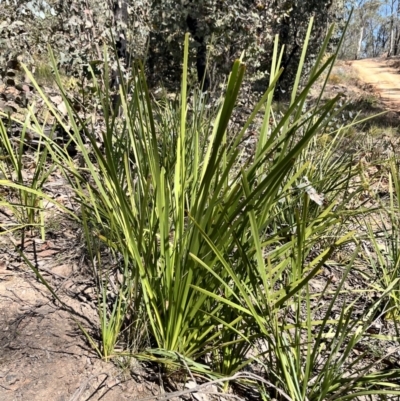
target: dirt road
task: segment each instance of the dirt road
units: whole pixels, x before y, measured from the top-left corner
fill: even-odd
[[[400,112],[400,72],[394,68],[390,67],[388,59],[382,58],[376,58],[372,59],[365,59],[353,61],[352,65],[361,80],[373,86],[383,102],[389,110]]]

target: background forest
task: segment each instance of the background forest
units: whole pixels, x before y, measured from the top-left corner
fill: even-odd
[[[147,60],[149,80],[153,82],[179,83],[183,38],[186,31],[191,32],[191,52],[194,64],[201,70],[209,58],[210,82],[217,86],[229,72],[233,62],[244,50],[249,73],[253,80],[262,80],[272,56],[274,37],[278,35],[281,44],[285,45],[282,65],[286,68],[280,83],[285,88],[293,81],[310,17],[315,15],[315,25],[312,35],[307,59],[309,64],[314,59],[330,24],[334,22],[339,23],[337,31],[332,40],[332,46],[337,42],[340,30],[344,25],[344,2],[319,0],[307,1],[248,0],[230,1],[165,1],[139,0],[132,2],[126,0],[112,1],[35,1],[1,0],[2,18],[0,29],[1,68],[4,76],[7,63],[19,56],[27,65],[48,64],[47,45],[51,46],[57,58],[59,67],[67,74],[81,75],[87,63],[102,59],[105,45],[110,59],[114,59],[113,47],[118,48],[118,55],[128,64],[135,60]],[[117,70],[115,60],[110,68]]]

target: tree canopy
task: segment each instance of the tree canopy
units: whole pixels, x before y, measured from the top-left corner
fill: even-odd
[[[117,46],[118,54],[127,63],[136,59],[146,59],[149,69],[150,80],[175,83],[179,80],[184,32],[191,31],[191,49],[192,65],[197,67],[199,79],[215,85],[228,73],[234,59],[245,50],[245,60],[254,80],[263,78],[271,56],[274,37],[278,34],[281,44],[285,46],[283,61],[285,72],[281,83],[282,87],[289,86],[300,55],[309,19],[314,15],[315,21],[308,58],[309,62],[317,52],[330,22],[343,22],[343,0],[287,0],[183,0],[179,1],[165,0],[69,0],[65,1],[51,0],[46,1],[2,0],[3,11],[0,23],[0,68],[4,68],[8,61],[21,55],[28,64],[34,64],[35,58],[45,56],[47,43],[54,49],[60,67],[68,73],[80,72],[83,65],[94,60],[102,60],[104,44],[114,69],[113,47]]]
[[[344,59],[351,59],[367,57],[376,57],[384,54],[389,55],[398,55],[400,50],[399,46],[400,42],[400,4],[399,0],[349,0],[345,2],[347,15],[353,9],[353,17],[351,21],[344,41],[344,45],[341,50],[340,57]]]

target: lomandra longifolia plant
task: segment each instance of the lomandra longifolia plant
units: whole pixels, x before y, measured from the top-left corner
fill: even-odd
[[[280,115],[273,111],[273,95],[280,76],[283,51],[276,39],[271,65],[269,86],[247,120],[234,135],[230,122],[245,74],[246,66],[242,59],[234,62],[224,94],[215,107],[206,107],[205,97],[195,91],[190,99],[188,91],[188,35],[185,40],[181,91],[176,101],[153,100],[146,83],[143,66],[138,65],[131,82],[125,82],[121,72],[120,113],[113,113],[110,103],[107,63],[104,71],[105,83],[92,76],[105,126],[100,138],[68,105],[71,137],[81,155],[79,164],[51,140],[47,139],[48,152],[72,189],[81,208],[74,216],[82,224],[97,290],[101,337],[100,345],[91,339],[99,354],[107,359],[121,354],[159,362],[169,371],[182,368],[213,377],[232,375],[253,362],[264,369],[264,397],[298,400],[350,399],[352,395],[397,394],[390,381],[397,371],[386,372],[351,357],[354,346],[368,335],[367,330],[371,317],[354,319],[351,307],[342,304],[338,317],[332,318],[330,312],[337,302],[344,280],[334,293],[311,294],[309,285],[338,247],[357,239],[344,225],[345,218],[357,215],[361,211],[345,209],[348,199],[357,195],[357,188],[350,194],[346,189],[349,181],[357,172],[356,167],[346,158],[330,173],[327,153],[323,158],[304,156],[314,154],[316,137],[320,134],[342,135],[329,124],[338,112],[338,97],[322,102],[322,93],[311,108],[306,108],[306,100],[313,84],[332,68],[336,56],[323,57],[334,29],[329,30],[306,84],[300,89],[300,79],[312,25],[311,21],[305,40],[294,88],[286,111]],[[240,147],[249,129],[261,115],[254,153],[244,158]],[[328,296],[326,316],[318,317],[312,300],[318,297]],[[106,248],[115,258],[112,266],[102,258]],[[50,110],[62,125],[63,121],[37,86]],[[81,127],[91,146],[84,143],[77,127]],[[65,104],[69,104],[56,71]],[[325,199],[322,194],[327,184],[331,191]],[[355,254],[348,261],[348,271],[354,261]],[[339,179],[333,185],[331,178],[335,173]]]

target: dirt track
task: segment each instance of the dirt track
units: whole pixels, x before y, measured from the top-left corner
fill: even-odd
[[[374,59],[366,59],[353,61],[352,66],[359,76],[360,79],[366,83],[370,84],[375,88],[376,92],[381,98],[382,101],[389,110],[396,111],[400,111],[400,72],[394,68],[390,67],[389,62],[390,59],[380,58],[376,58]]]

